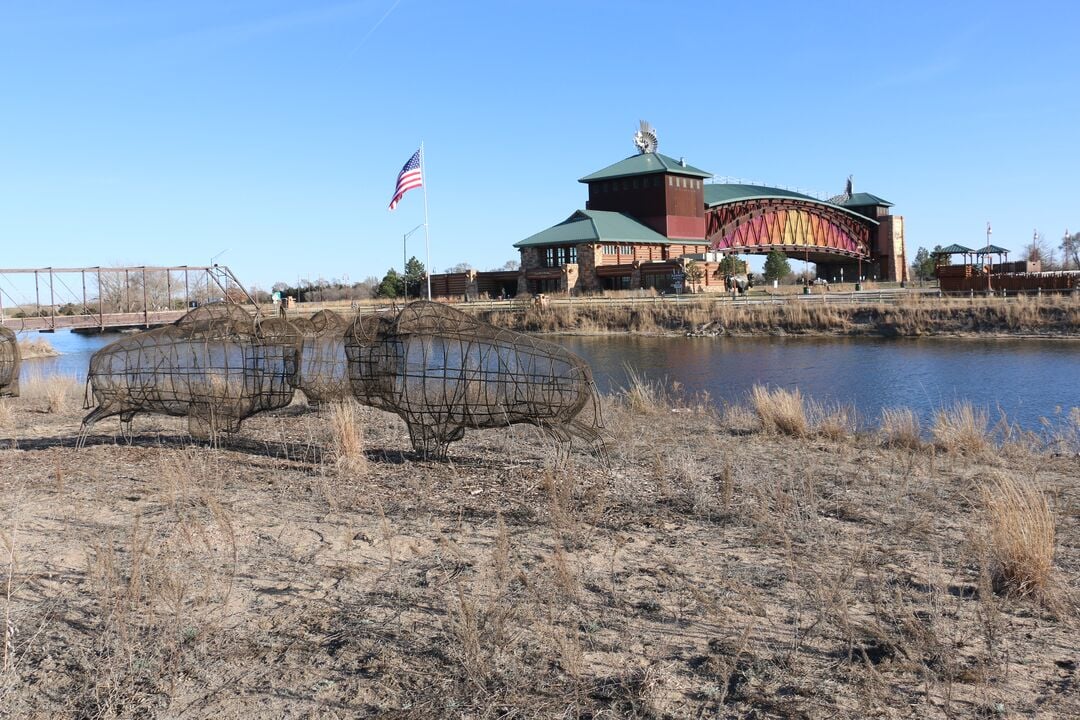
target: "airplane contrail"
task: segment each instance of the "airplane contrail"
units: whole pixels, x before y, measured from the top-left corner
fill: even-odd
[[[350,57],[356,53],[377,29],[381,25],[400,3],[402,0],[395,0],[389,8],[368,32],[363,37],[355,47],[350,51],[349,55]]]

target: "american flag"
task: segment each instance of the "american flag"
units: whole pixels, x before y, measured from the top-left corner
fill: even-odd
[[[406,191],[423,186],[420,159],[420,152],[419,148],[407,162],[399,173],[393,198],[389,205],[389,210],[394,210],[404,195]]]

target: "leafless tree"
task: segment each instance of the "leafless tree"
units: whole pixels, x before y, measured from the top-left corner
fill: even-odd
[[[1057,263],[1054,249],[1046,239],[1043,233],[1036,230],[1033,235],[1031,242],[1024,248],[1025,259],[1029,261],[1035,261],[1040,262],[1043,270],[1055,269]]]
[[[1067,229],[1059,247],[1062,254],[1062,269],[1068,269],[1073,268],[1080,269],[1080,232],[1070,235]]]

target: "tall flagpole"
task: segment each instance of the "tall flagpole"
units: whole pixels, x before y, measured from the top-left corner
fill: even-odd
[[[428,225],[428,211],[427,190],[428,180],[424,160],[424,145],[422,140],[420,146],[420,157],[421,175],[423,183],[424,197],[425,223],[424,222],[425,234],[426,260],[427,290],[427,297],[428,301],[432,301],[431,282],[430,245]]]

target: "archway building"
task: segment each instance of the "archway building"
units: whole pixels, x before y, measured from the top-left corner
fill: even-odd
[[[719,291],[726,287],[718,264],[724,255],[765,254],[777,249],[791,259],[816,263],[818,277],[832,281],[856,279],[902,281],[907,279],[903,217],[890,214],[891,203],[873,194],[853,192],[850,179],[844,194],[827,200],[780,188],[734,183],[710,183],[711,173],[657,152],[642,152],[579,179],[589,188],[586,207],[571,214],[566,220],[514,244],[521,254],[518,291],[534,293],[649,288],[668,291],[681,274],[688,290]],[[699,277],[686,278],[689,262],[693,261]]]

